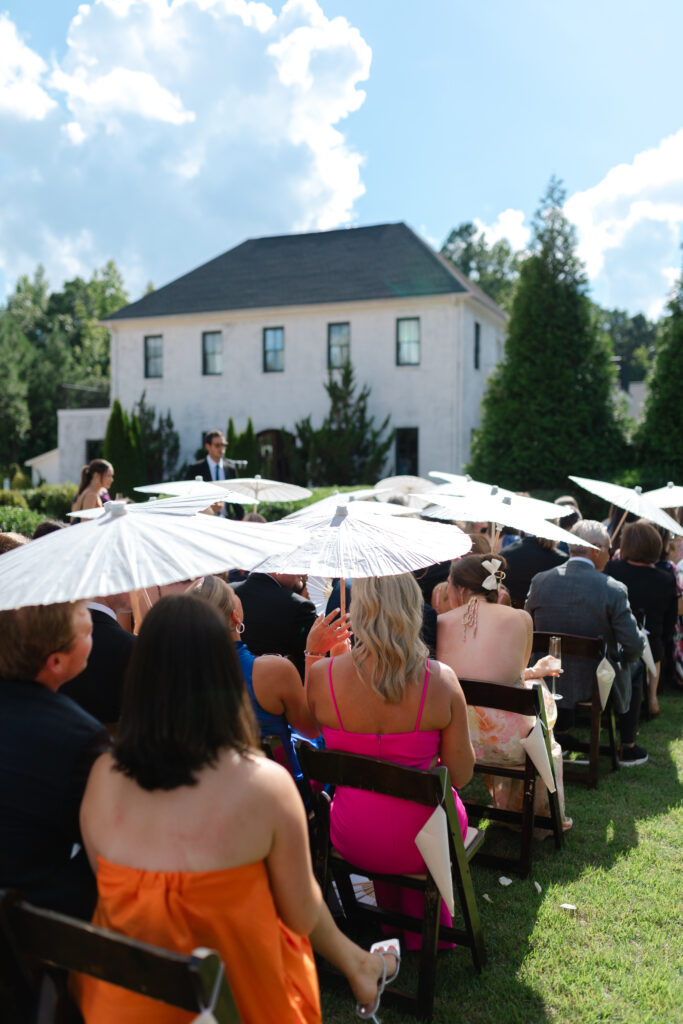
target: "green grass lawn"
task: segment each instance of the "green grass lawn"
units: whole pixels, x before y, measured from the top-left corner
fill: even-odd
[[[466,948],[439,953],[434,1021],[446,1024],[540,1024],[563,1022],[574,1024],[682,1024],[683,1016],[683,696],[665,692],[661,697],[662,716],[641,726],[638,741],[651,755],[648,764],[609,773],[606,760],[597,792],[573,784],[566,788],[567,813],[575,820],[562,852],[556,853],[551,839],[534,843],[534,864],[530,877],[502,888],[497,870],[472,866],[473,876],[489,959],[483,973],[477,976]],[[323,990],[323,1018],[330,1024],[354,1019],[351,994]],[[395,1024],[415,1019],[386,1008],[379,1013],[383,1024]],[[417,954],[406,955],[401,972],[414,979]],[[562,902],[576,905],[575,916],[560,908]],[[533,881],[543,887],[540,896]]]

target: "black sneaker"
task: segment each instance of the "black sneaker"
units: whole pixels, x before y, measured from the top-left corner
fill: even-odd
[[[648,756],[647,751],[636,745],[631,746],[624,746],[620,747],[618,761],[619,765],[625,767],[635,766],[645,764],[648,760]]]

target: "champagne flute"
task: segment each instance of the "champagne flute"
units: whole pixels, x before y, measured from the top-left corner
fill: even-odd
[[[557,636],[551,636],[549,642],[549,653],[552,657],[557,659],[560,663],[558,667],[561,670],[561,638]],[[552,680],[552,691],[553,697],[555,697],[556,675],[553,673]]]

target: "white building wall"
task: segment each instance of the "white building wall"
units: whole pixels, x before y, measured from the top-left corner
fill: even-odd
[[[262,310],[113,322],[112,329],[112,394],[129,411],[145,390],[147,402],[163,413],[169,408],[181,440],[181,460],[192,458],[206,428],[225,428],[230,415],[239,433],[251,415],[255,430],[293,428],[296,421],[310,414],[316,427],[330,408],[324,385],[327,379],[327,328],[330,323],[350,322],[350,354],[358,386],[371,385],[369,411],[378,426],[389,413],[392,427],[417,427],[419,431],[419,471],[423,474],[434,467],[459,472],[468,453],[471,427],[478,423],[478,408],[488,369],[495,361],[495,334],[503,329],[502,322],[480,304],[461,296],[449,295],[336,305]],[[406,317],[420,318],[421,358],[419,366],[396,366],[396,320]],[[201,332],[221,329],[223,337],[223,375],[202,376]],[[263,372],[263,328],[284,327],[284,372]],[[144,336],[163,335],[163,378],[144,378]],[[471,338],[476,318],[482,325],[482,371],[472,370]],[[461,363],[464,373],[462,386],[459,375]]]
[[[104,440],[108,420],[111,410],[102,408],[58,410],[59,482],[79,482],[82,467],[87,461],[86,445],[89,440]]]

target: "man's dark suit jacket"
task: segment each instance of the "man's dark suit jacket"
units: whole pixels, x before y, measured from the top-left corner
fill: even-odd
[[[556,568],[537,574],[533,579],[525,607],[532,616],[535,630],[604,638],[607,646],[607,654],[616,672],[613,689],[616,710],[621,714],[629,708],[631,697],[631,677],[629,663],[638,659],[643,649],[643,640],[629,605],[627,589],[624,584],[602,573],[586,561],[573,558]],[[578,700],[590,700],[595,669],[586,659],[562,657],[563,673],[556,681],[557,692],[563,695],[562,710],[573,708]]]
[[[185,477],[186,480],[193,480],[200,475],[206,482],[213,482],[213,478],[208,464],[207,457],[190,465],[187,469]],[[230,518],[241,520],[244,516],[244,509],[242,505],[236,504],[225,503]],[[222,458],[221,462],[226,480],[236,478],[237,474],[235,468]]]
[[[274,653],[288,656],[295,665],[303,681],[305,669],[304,651],[309,630],[317,618],[315,607],[312,602],[280,584],[268,574],[252,573],[243,582],[232,584],[242,603],[245,629],[241,638],[254,655]]]
[[[505,547],[502,554],[507,563],[506,573],[504,583],[513,601],[524,601],[527,596],[532,578],[538,573],[554,568],[567,560],[567,556],[554,550],[548,550],[542,547],[534,537],[527,536]]]
[[[109,614],[90,608],[93,624],[93,643],[87,665],[83,672],[60,688],[60,693],[69,697],[96,719],[107,724],[119,722],[124,676],[135,640],[134,636],[125,630]]]
[[[92,762],[109,744],[109,736],[103,726],[68,698],[39,683],[0,679],[0,888],[16,889],[38,905],[88,919],[94,909],[96,884],[83,850],[75,858],[71,857],[73,843],[80,843],[79,810]]]

